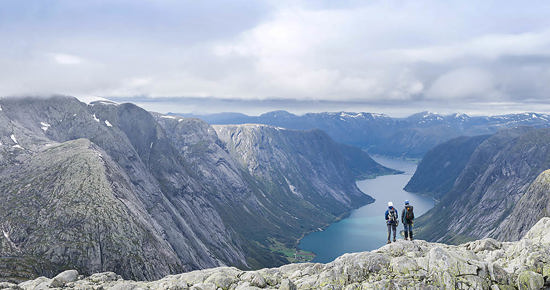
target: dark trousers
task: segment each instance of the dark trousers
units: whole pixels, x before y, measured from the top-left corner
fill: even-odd
[[[408,238],[410,238],[411,242],[413,240],[412,235],[412,227],[413,223],[411,222],[409,223],[403,223],[403,227],[405,231],[405,241]]]
[[[396,233],[397,225],[392,223],[388,223],[390,224],[387,224],[388,230],[388,240],[390,240],[392,229],[393,231],[393,238],[395,241],[396,237]]]

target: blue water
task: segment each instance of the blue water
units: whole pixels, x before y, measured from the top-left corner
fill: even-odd
[[[387,229],[384,216],[388,201],[392,201],[397,209],[400,216],[405,200],[409,200],[414,207],[415,217],[419,216],[433,207],[434,203],[432,199],[404,191],[403,189],[416,170],[416,163],[404,160],[381,157],[372,157],[379,163],[385,166],[403,171],[406,174],[381,176],[374,179],[358,181],[357,185],[360,190],[376,199],[376,201],[353,211],[349,217],[331,225],[323,231],[314,232],[305,236],[298,245],[300,249],[314,252],[316,256],[313,262],[319,262],[326,263],[345,253],[375,250],[387,242]],[[400,222],[398,232],[403,229]]]

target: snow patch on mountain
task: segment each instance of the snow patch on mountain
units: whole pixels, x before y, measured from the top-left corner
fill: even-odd
[[[49,128],[50,126],[51,128],[51,125],[45,122],[40,122],[41,128],[45,133]]]
[[[361,113],[354,113],[344,112],[340,112],[340,117],[345,118],[358,118],[363,117],[363,114]]]
[[[301,193],[297,191],[296,187],[290,183],[290,181],[285,177],[284,177],[291,192],[296,195],[302,197],[303,197]]]

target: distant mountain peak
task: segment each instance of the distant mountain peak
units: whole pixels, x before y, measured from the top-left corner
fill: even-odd
[[[260,115],[260,117],[290,117],[297,116],[284,110],[276,110],[274,111],[268,112]]]
[[[411,115],[407,118],[427,118],[435,116],[441,116],[438,113],[429,111],[421,111],[423,112],[419,112]]]
[[[470,116],[464,113],[455,113],[450,116],[454,117],[455,119],[459,119],[463,120],[471,118],[470,117]]]
[[[112,105],[117,106],[121,104],[113,101],[107,100],[96,100],[98,101],[93,101],[89,103],[91,106],[98,105]]]
[[[417,122],[417,123],[422,124],[432,121],[443,121],[444,117],[440,114],[428,111],[424,111],[424,112],[417,113],[410,116],[406,118],[406,119]]]
[[[244,124],[221,125],[212,125],[212,127],[217,128],[240,128],[259,129],[266,129],[283,130],[290,131],[291,129],[284,128],[282,127],[264,124],[252,123],[246,123]]]

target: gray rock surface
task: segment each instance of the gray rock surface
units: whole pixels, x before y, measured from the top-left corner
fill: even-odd
[[[540,174],[532,184],[531,184],[526,192],[520,199],[514,207],[512,212],[500,225],[495,231],[494,235],[503,240],[517,240],[525,234],[540,218],[550,216],[550,170],[546,170]]]
[[[50,284],[51,287],[62,287],[66,285],[67,283],[74,282],[78,279],[78,271],[74,270],[67,270],[65,271],[60,273],[53,278]]]
[[[268,184],[274,184],[290,193],[299,197],[319,208],[324,208],[334,215],[357,204],[362,204],[373,200],[358,189],[354,183],[356,177],[345,156],[350,154],[349,149],[331,140],[329,136],[320,130],[304,131],[291,130],[264,125],[252,124],[244,125],[217,125],[213,127],[221,140],[225,143],[230,154],[244,166],[251,175]],[[355,157],[357,163],[372,164],[362,172],[374,174],[386,171],[391,174],[393,172],[377,164],[367,155]]]
[[[491,239],[478,240],[457,246],[426,242],[421,240],[409,241],[400,240],[370,252],[346,254],[327,264],[309,263],[291,264],[276,268],[268,268],[255,271],[244,271],[228,267],[215,268],[168,276],[156,281],[147,282],[122,280],[113,273],[100,273],[64,285],[65,288],[86,289],[540,289],[550,286],[550,218],[543,218],[518,242],[501,242]],[[10,286],[25,289],[33,289],[38,285],[52,283],[46,277]]]

